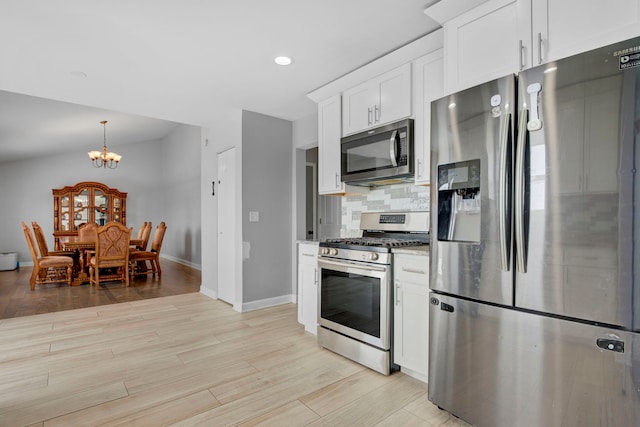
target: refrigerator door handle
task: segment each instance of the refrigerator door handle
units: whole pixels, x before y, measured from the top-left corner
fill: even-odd
[[[504,117],[500,134],[499,151],[500,149],[499,178],[499,190],[498,201],[499,205],[498,209],[499,217],[499,227],[500,249],[502,267],[502,271],[510,271],[510,246],[508,240],[508,231],[511,225],[508,216],[508,199],[507,195],[508,189],[508,181],[510,177],[507,170],[508,145],[510,141],[510,131],[511,114],[506,114]]]
[[[527,259],[525,250],[524,213],[524,201],[525,191],[524,168],[526,147],[527,121],[527,110],[523,109],[520,113],[518,124],[518,132],[516,148],[515,183],[514,193],[515,201],[514,205],[515,211],[515,226],[516,256],[517,270],[521,273],[526,273],[526,269]]]

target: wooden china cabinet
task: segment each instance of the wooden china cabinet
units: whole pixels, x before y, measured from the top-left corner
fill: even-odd
[[[74,185],[52,190],[54,202],[54,237],[56,250],[62,250],[60,238],[78,235],[78,226],[84,223],[93,222],[102,225],[112,221],[116,221],[126,225],[126,202],[127,194],[98,182],[81,182]]]

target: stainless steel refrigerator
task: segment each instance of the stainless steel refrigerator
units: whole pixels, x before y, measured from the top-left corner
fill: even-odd
[[[551,63],[487,83],[441,99],[432,103],[431,267],[430,288],[429,399],[443,409],[477,426],[640,426],[640,218],[637,207],[640,196],[640,181],[637,170],[640,164],[640,37]]]

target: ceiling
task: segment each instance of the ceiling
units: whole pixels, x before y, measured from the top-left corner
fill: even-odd
[[[111,148],[120,143],[161,139],[179,123],[207,126],[214,121],[219,108],[240,108],[292,121],[316,112],[316,105],[306,94],[440,27],[422,12],[438,0],[138,0],[67,0],[60,2],[45,0],[3,0],[0,20],[0,162],[24,158],[48,152],[98,149],[102,141],[101,120],[107,120],[107,145]],[[292,56],[294,63],[286,67],[275,65],[273,58],[280,55]]]

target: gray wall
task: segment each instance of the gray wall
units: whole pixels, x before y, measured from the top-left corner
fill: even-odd
[[[155,225],[164,220],[168,227],[161,255],[198,267],[202,264],[198,238],[192,237],[194,231],[199,234],[200,220],[200,131],[198,127],[181,125],[170,135],[160,141],[137,142],[124,145],[110,144],[109,148],[123,155],[122,163],[114,170],[94,169],[84,151],[70,152],[47,158],[36,158],[12,162],[0,162],[0,219],[0,251],[18,252],[20,262],[32,262],[19,221],[38,221],[47,235],[49,246],[53,246],[53,200],[51,190],[84,181],[98,181],[127,193],[127,226],[133,227],[135,233],[143,221],[152,221]]]
[[[243,241],[245,249],[243,267],[243,302],[249,302],[291,295],[292,290],[291,275],[292,262],[291,257],[293,243],[292,232],[292,122],[247,111],[243,111],[242,122],[242,205]],[[249,222],[249,211],[259,211],[259,222]]]

